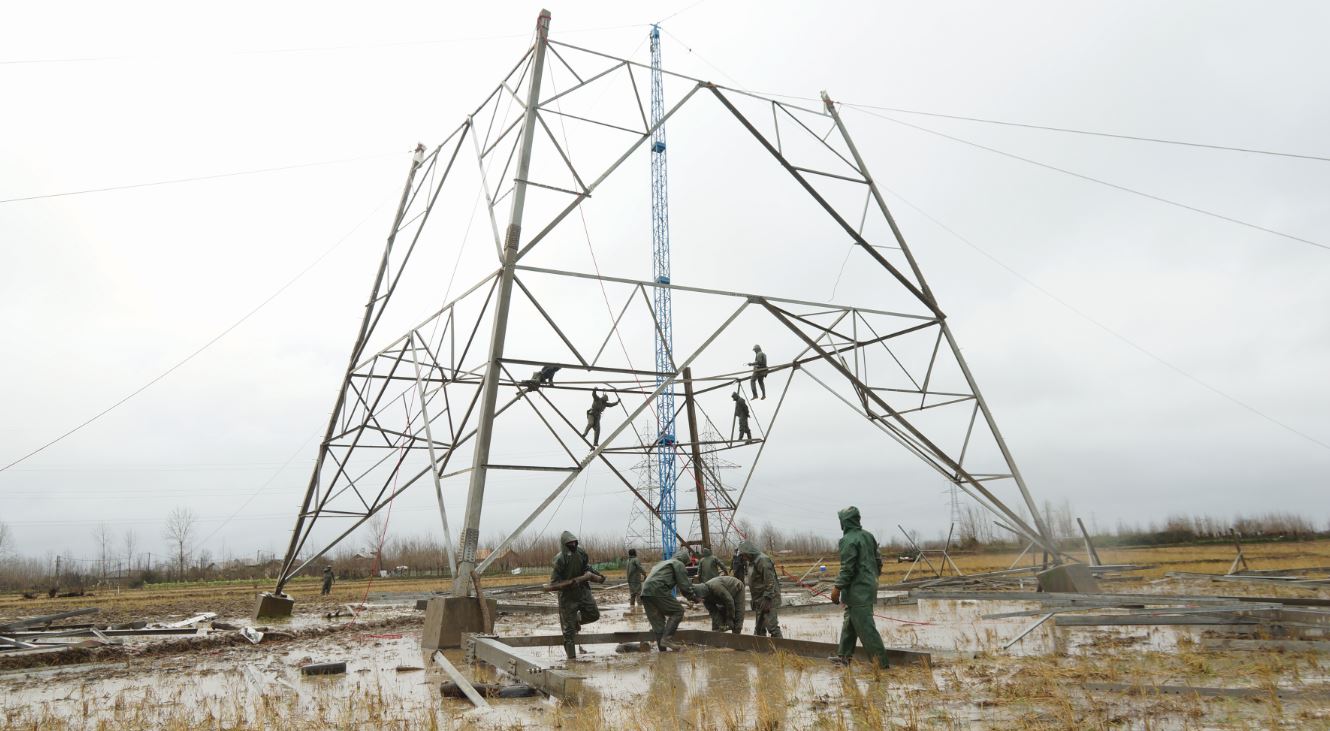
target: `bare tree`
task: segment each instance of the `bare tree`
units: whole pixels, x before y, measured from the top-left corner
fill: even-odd
[[[9,528],[4,522],[0,522],[0,560],[3,560],[12,549],[13,538]]]
[[[113,544],[114,540],[110,528],[104,523],[100,523],[93,531],[94,544],[97,552],[101,576],[106,577],[108,564],[113,557]]]
[[[183,578],[191,542],[193,537],[196,519],[192,512],[186,508],[177,507],[168,516],[163,536],[171,545],[176,555],[178,579]]]
[[[125,565],[127,570],[133,570],[133,563],[135,556],[137,545],[137,534],[131,529],[127,528],[124,533],[122,539],[122,543],[124,551]]]

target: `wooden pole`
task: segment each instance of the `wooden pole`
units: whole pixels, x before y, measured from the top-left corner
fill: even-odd
[[[692,462],[692,470],[694,475],[697,495],[697,502],[702,545],[707,548],[711,546],[705,490],[705,485],[700,445],[701,438],[698,432],[690,367],[685,367],[683,371],[686,409],[691,444]]]

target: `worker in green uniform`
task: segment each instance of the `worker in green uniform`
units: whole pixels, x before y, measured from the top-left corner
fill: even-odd
[[[702,557],[699,563],[697,575],[698,583],[704,583],[727,572],[721,560],[713,555],[712,550],[708,547],[704,546],[702,549]]]
[[[598,607],[587,581],[576,581],[588,574],[599,574],[591,565],[587,553],[579,547],[578,538],[567,530],[561,534],[562,551],[554,558],[550,583],[571,582],[558,591],[558,606],[564,648],[568,659],[574,659],[576,655],[575,637],[582,626],[597,621],[599,617]]]
[[[747,582],[751,600],[751,607],[755,613],[755,635],[760,636],[769,635],[776,638],[783,637],[778,622],[778,610],[781,599],[778,579],[772,558],[761,552],[751,541],[746,540],[740,543],[739,550],[751,567]]]
[[[840,570],[831,593],[831,601],[839,604],[844,600],[844,615],[837,656],[830,659],[839,666],[848,664],[854,652],[856,639],[861,642],[866,650],[885,668],[888,664],[885,648],[874,622],[873,609],[877,594],[878,578],[881,571],[881,560],[878,543],[871,533],[862,529],[860,512],[857,507],[851,506],[837,512],[843,534],[839,542]]]
[[[737,634],[741,633],[744,613],[743,602],[744,584],[736,578],[727,575],[714,577],[696,587],[698,593],[712,620],[712,631],[730,631]]]
[[[658,649],[663,652],[676,650],[669,641],[683,618],[684,608],[673,595],[674,590],[678,590],[691,602],[697,601],[697,595],[685,569],[689,555],[688,548],[680,546],[672,558],[656,564],[646,578],[642,591],[641,600],[652,629],[656,636]]]
[[[627,569],[626,573],[629,592],[630,608],[636,605],[641,594],[643,580],[646,576],[646,572],[637,557],[637,553],[636,549],[629,549],[628,554]]]

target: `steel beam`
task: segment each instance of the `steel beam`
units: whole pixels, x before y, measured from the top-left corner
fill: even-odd
[[[487,369],[485,373],[478,427],[463,530],[461,536],[460,559],[453,583],[453,596],[468,596],[471,589],[469,578],[476,565],[476,554],[496,408],[499,382],[507,330],[507,322],[516,266],[531,158],[543,68],[551,15],[548,10],[542,10],[537,21],[536,38],[517,170],[514,175],[514,193],[504,245],[504,253],[495,308]]]
[[[463,642],[468,662],[483,661],[546,694],[565,700],[579,699],[584,689],[583,678],[564,671],[553,669],[532,661],[514,652],[511,646],[494,637],[470,634],[464,635]]]

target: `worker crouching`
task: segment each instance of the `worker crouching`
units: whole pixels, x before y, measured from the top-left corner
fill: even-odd
[[[677,650],[670,641],[684,615],[684,608],[672,594],[677,589],[691,602],[697,601],[697,596],[686,570],[688,548],[680,547],[672,558],[657,563],[648,575],[642,590],[641,601],[657,641],[658,649],[663,652]]]

